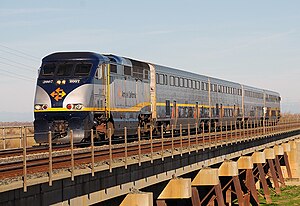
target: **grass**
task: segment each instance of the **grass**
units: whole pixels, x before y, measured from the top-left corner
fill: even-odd
[[[294,206],[298,205],[300,206],[300,186],[286,186],[285,188],[281,188],[282,195],[276,195],[276,193],[272,191],[271,192],[271,196],[272,202],[271,204],[267,204],[265,199],[264,199],[261,197],[259,197],[260,205],[264,205],[281,206]],[[258,192],[262,193],[262,189]]]

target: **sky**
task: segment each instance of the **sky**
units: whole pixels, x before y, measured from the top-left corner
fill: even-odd
[[[279,92],[282,98],[281,112],[300,113],[300,52],[300,0],[255,0],[251,1],[223,0],[213,0],[209,1],[197,0],[153,0],[149,1],[133,0],[122,1],[84,0],[25,0],[0,0],[0,89],[1,93],[0,110],[0,121],[33,121],[33,104],[37,74],[42,58],[51,53],[59,51],[91,51],[101,53],[109,53],[133,58],[227,80]]]

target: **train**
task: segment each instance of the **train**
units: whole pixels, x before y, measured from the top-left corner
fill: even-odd
[[[136,135],[138,129],[143,134],[147,134],[151,131],[159,132],[161,127],[165,133],[172,128],[176,130],[181,125],[182,129],[186,129],[189,125],[193,128],[201,129],[203,126],[214,125],[218,126],[233,122],[243,125],[248,121],[256,122],[266,120],[278,121],[280,117],[280,104],[281,98],[280,93],[190,72],[134,59],[111,54],[102,54],[91,52],[57,52],[43,58],[37,80],[34,104],[34,138],[37,143],[47,143],[50,130],[53,143],[69,143],[71,131],[74,142],[83,142],[91,140],[91,128],[100,139],[109,137],[123,137],[125,126],[128,135]]]

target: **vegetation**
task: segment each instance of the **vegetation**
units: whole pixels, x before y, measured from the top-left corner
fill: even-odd
[[[263,199],[260,195],[259,199],[260,201],[260,205],[264,205],[283,206],[293,206],[300,205],[300,186],[288,186],[286,187],[281,189],[282,194],[280,195],[276,195],[276,193],[272,191],[271,194],[272,203],[271,204],[267,204],[265,199]],[[259,192],[261,193],[262,191],[260,190]]]
[[[33,123],[28,123],[14,122],[12,123],[2,122],[0,127],[0,149],[18,148],[23,146],[22,137],[22,136],[26,134],[27,138],[27,146],[31,146],[35,144],[35,142],[33,138],[34,130],[32,124]]]

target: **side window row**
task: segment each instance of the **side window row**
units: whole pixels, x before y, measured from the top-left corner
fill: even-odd
[[[245,96],[252,98],[263,99],[264,98],[264,94],[262,93],[251,91],[245,90]]]
[[[149,79],[150,74],[149,76],[150,71],[142,67],[136,66],[132,67],[126,66],[124,66],[124,75],[132,76],[132,77],[140,79]],[[110,72],[113,73],[118,73],[117,67],[118,66],[114,64],[110,64]]]
[[[198,81],[180,77],[172,76],[170,76],[169,80],[169,85],[171,86],[188,88],[206,91],[209,91],[209,83],[201,81]],[[237,88],[220,85],[215,84],[211,84],[210,91],[212,92],[225,93],[227,94],[242,95],[242,90]],[[162,85],[168,85],[168,79],[166,74],[160,74],[156,73],[156,83]]]

